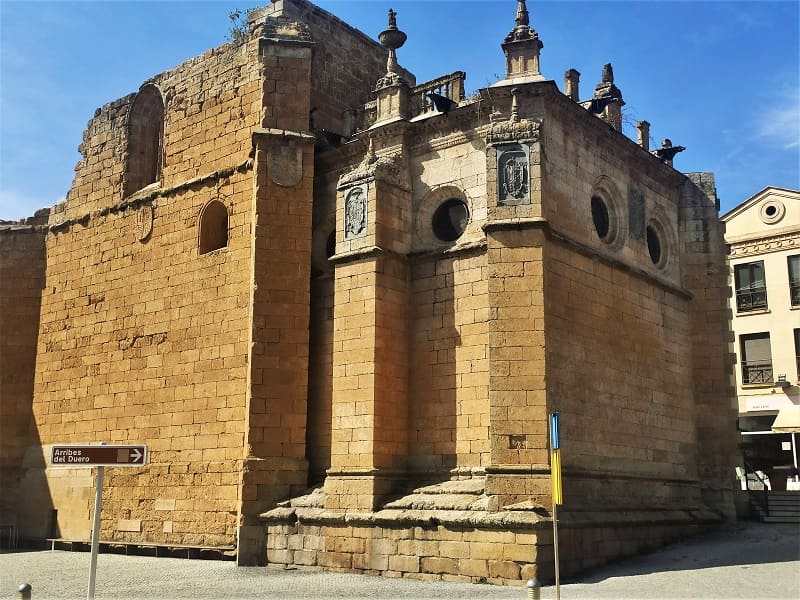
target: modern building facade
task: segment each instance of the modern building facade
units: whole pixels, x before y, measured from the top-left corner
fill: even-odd
[[[791,431],[800,431],[800,296],[800,191],[767,187],[722,216],[726,229],[726,240],[730,246],[730,263],[733,292],[731,303],[734,349],[737,357],[735,371],[740,427],[745,465],[750,474],[759,471],[766,475],[773,490],[783,490],[796,473],[798,453],[797,438]]]
[[[621,133],[622,93],[608,64],[590,98],[580,98],[578,71],[567,70],[563,92],[540,69],[541,42],[523,2],[507,2],[504,79],[466,98],[461,70],[421,84],[398,65],[397,52],[406,40],[392,11],[380,44],[305,0],[279,0],[250,15],[250,34],[149,79],[138,92],[102,107],[88,124],[74,183],[65,203],[25,223],[5,224],[0,232],[3,376],[2,469],[7,511],[24,536],[89,539],[93,475],[89,470],[56,468],[47,463],[52,443],[147,443],[151,462],[142,469],[107,470],[101,538],[119,544],[193,545],[235,552],[240,564],[296,565],[457,580],[511,582],[553,575],[553,549],[548,414],[561,414],[564,503],[560,510],[562,571],[571,573],[699,530],[733,514],[735,413],[729,375],[726,253],[712,175],[679,173],[671,164],[677,145],[650,152],[647,134],[637,144]]]

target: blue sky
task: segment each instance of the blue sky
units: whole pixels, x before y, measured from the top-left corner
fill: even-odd
[[[634,122],[644,119],[651,123],[651,148],[667,137],[688,149],[676,158],[675,167],[682,171],[714,171],[723,213],[768,185],[800,189],[800,2],[567,1],[528,1],[531,23],[544,43],[541,59],[542,73],[562,87],[564,70],[575,68],[581,72],[581,100],[590,97],[605,62],[613,63],[616,81],[625,99],[626,134],[635,139]],[[229,11],[264,3],[240,1],[117,1],[51,2],[0,0],[0,219],[19,219],[64,197],[71,183],[83,130],[97,107],[137,90],[144,80],[226,41]],[[513,26],[516,1],[318,0],[317,4],[374,38],[385,26],[389,6],[398,12],[398,26],[408,34],[408,42],[398,52],[399,62],[415,73],[419,82],[457,70],[466,70],[468,92],[498,80],[505,69],[500,43]]]

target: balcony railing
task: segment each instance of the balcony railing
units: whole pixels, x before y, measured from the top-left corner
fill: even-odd
[[[763,310],[768,309],[766,287],[736,290],[737,312],[744,312],[758,310]]]
[[[411,107],[412,116],[416,116],[424,113],[435,111],[435,107],[431,99],[428,94],[433,93],[446,98],[457,104],[464,99],[464,83],[466,76],[466,72],[458,71],[429,81],[416,86],[412,89],[411,102]]]
[[[774,380],[773,377],[773,368],[771,362],[742,362],[742,372],[743,384],[772,384]]]

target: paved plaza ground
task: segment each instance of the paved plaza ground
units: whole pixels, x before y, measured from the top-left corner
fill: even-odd
[[[561,586],[561,599],[728,599],[757,599],[800,598],[800,525],[739,522],[730,525],[721,531],[672,545],[657,552],[620,562]],[[238,568],[231,562],[100,554],[98,561],[96,600],[127,599],[377,599],[525,599],[525,588],[420,581],[356,575],[277,570],[268,568]],[[32,600],[86,598],[89,554],[84,552],[31,551],[0,554],[0,600],[17,598],[17,585],[27,581],[33,586]],[[542,590],[542,599],[555,598],[555,589],[549,585]]]

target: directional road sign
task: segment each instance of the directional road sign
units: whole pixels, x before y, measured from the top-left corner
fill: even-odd
[[[51,466],[87,467],[104,466],[127,467],[140,467],[147,464],[148,450],[146,445],[54,445],[51,450]]]

